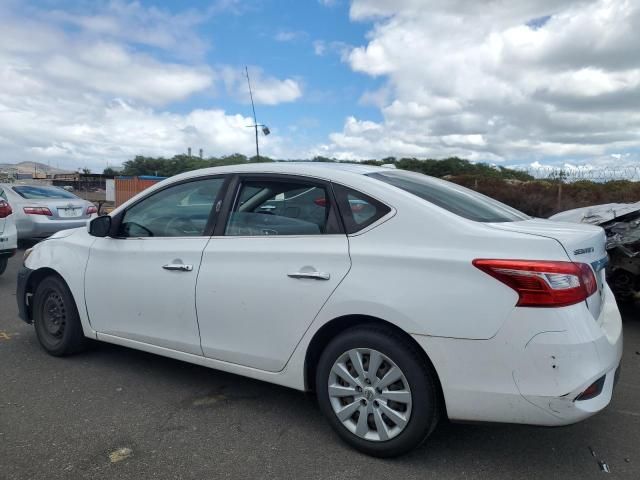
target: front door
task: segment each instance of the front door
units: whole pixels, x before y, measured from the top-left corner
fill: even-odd
[[[195,288],[202,253],[208,241],[215,215],[212,210],[218,199],[224,179],[220,176],[175,184],[153,193],[130,207],[114,222],[119,223],[117,236],[96,239],[91,248],[85,277],[86,302],[91,325],[98,332],[189,353],[202,355],[195,306]]]
[[[208,357],[269,371],[280,371],[315,317],[350,268],[347,238],[339,221],[330,184],[297,177],[277,176],[241,177],[236,188],[228,193],[227,198],[232,200],[226,208],[225,223],[216,227],[216,233],[204,250],[196,294],[196,300],[203,352]]]

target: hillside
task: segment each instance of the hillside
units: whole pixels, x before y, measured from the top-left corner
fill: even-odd
[[[67,173],[68,171],[52,167],[46,164],[40,163],[38,162],[25,161],[13,164],[5,163],[0,163],[0,172],[5,171],[13,171],[17,170],[17,173],[24,174],[28,174],[33,173],[36,171],[39,173],[54,174],[61,173]]]

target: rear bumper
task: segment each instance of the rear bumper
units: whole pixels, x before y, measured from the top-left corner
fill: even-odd
[[[51,220],[44,216],[32,215],[26,219],[22,219],[18,225],[18,235],[20,239],[36,239],[45,238],[59,231],[86,226],[90,218],[67,220]]]
[[[16,252],[16,248],[12,248],[10,249],[0,249],[0,258],[6,258],[14,256]]]
[[[18,308],[18,313],[20,318],[27,323],[32,323],[28,302],[27,295],[26,295],[29,278],[33,271],[32,270],[24,266],[18,271],[16,296]]]
[[[449,417],[453,420],[518,423],[553,426],[566,425],[580,421],[602,410],[610,403],[616,376],[622,355],[622,328],[621,317],[611,291],[605,286],[602,311],[599,318],[595,321],[584,304],[556,309],[515,308],[507,322],[494,338],[487,340],[467,340],[414,336],[429,355],[440,377]],[[585,389],[604,375],[605,379],[601,393],[590,400],[575,400]]]

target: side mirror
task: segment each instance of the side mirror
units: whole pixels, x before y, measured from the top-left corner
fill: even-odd
[[[103,215],[95,218],[90,221],[88,229],[90,235],[96,237],[106,237],[110,232],[111,228],[112,220],[111,216],[107,215]]]

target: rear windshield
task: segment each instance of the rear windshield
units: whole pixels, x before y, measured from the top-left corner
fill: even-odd
[[[509,222],[529,219],[530,217],[521,212],[491,198],[453,183],[437,179],[418,173],[404,171],[374,172],[367,175],[399,188],[464,218],[480,222]]]
[[[78,197],[62,189],[54,187],[30,186],[16,186],[12,187],[15,192],[25,199],[54,199],[58,198],[69,199],[74,199]]]

